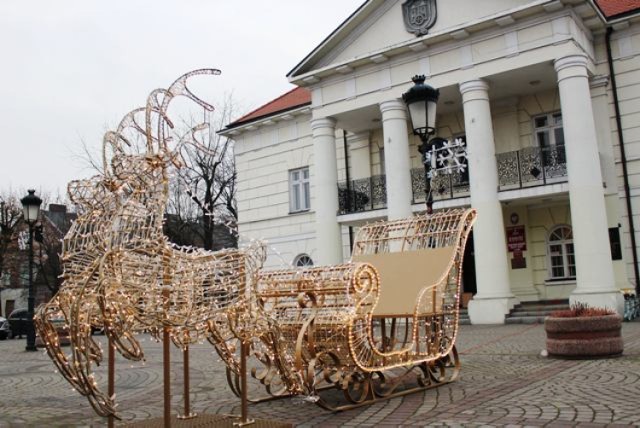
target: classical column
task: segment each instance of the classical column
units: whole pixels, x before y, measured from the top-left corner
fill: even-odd
[[[405,218],[412,216],[412,202],[411,167],[410,160],[406,105],[398,99],[381,102],[380,107],[382,115],[383,132],[385,156],[386,184],[387,198],[387,216],[389,220]]]
[[[338,187],[335,128],[336,121],[330,117],[311,120],[311,126],[313,138],[314,156],[314,166],[315,172],[314,177],[315,205],[314,209],[315,213],[317,257],[316,264],[322,265],[343,263],[342,249],[341,230],[337,220],[337,214],[339,206],[338,195]]]
[[[622,314],[623,298],[616,289],[608,235],[606,210],[603,187],[603,183],[587,68],[588,60],[585,55],[571,55],[555,60],[554,65],[557,73],[564,128],[571,211],[577,280],[577,286],[570,298],[571,302],[582,302],[593,306],[613,308]]]
[[[349,155],[349,160],[351,172],[350,177],[351,180],[365,179],[371,177],[371,164],[369,131],[368,131],[347,135],[347,139]]]
[[[608,224],[608,228],[619,228],[622,244],[624,245],[623,232],[621,225],[622,221],[620,210],[620,200],[618,192],[618,178],[615,164],[614,147],[611,136],[612,132],[610,122],[610,108],[607,90],[609,80],[608,76],[595,76],[590,82],[591,96],[599,150],[601,167],[605,186],[604,192]],[[623,259],[612,261],[616,288],[627,288],[632,287],[628,280],[625,263],[623,246]]]
[[[471,191],[471,205],[478,210],[478,219],[473,231],[474,237],[477,293],[469,304],[469,314],[472,324],[503,324],[506,316],[516,302],[510,288],[502,207],[498,198],[498,177],[494,138],[487,83],[482,80],[474,80],[459,84],[463,102]]]
[[[617,178],[611,133],[609,106],[609,102],[607,94],[607,88],[609,81],[608,76],[598,76],[590,80],[590,91],[599,155],[603,181],[605,184],[604,195],[618,195]]]

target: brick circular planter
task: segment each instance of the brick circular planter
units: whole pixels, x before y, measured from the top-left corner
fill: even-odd
[[[600,316],[588,317],[546,317],[545,322],[545,329],[547,337],[546,344],[548,355],[565,358],[593,358],[612,357],[621,355],[623,351],[623,343],[621,335],[622,318],[616,314]]]

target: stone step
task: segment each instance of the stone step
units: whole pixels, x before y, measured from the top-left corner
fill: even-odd
[[[545,317],[558,310],[565,310],[570,308],[568,302],[564,301],[550,301],[549,303],[541,302],[535,302],[519,304],[506,316],[505,323],[510,324],[533,324],[544,323]],[[459,323],[462,325],[467,325],[471,324],[467,309],[461,308],[459,311]]]
[[[513,311],[507,316],[510,317],[517,317],[538,316],[547,316],[556,311],[554,310],[540,310],[536,311]]]
[[[562,310],[571,308],[568,304],[554,304],[550,305],[538,304],[519,304],[514,307],[513,311],[522,310],[526,311],[549,310],[551,311],[556,310]]]
[[[508,324],[543,324],[544,322],[545,317],[533,316],[527,316],[525,317],[508,317],[505,319],[505,323]]]
[[[530,302],[526,302],[518,305],[506,316],[505,323],[508,324],[533,324],[544,323],[545,317],[558,310],[566,310],[570,308],[568,301],[564,300],[552,300],[554,301]]]

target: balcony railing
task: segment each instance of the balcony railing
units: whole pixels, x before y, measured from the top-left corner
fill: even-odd
[[[339,214],[348,214],[375,210],[385,208],[387,204],[386,185],[386,175],[378,175],[370,177],[351,181],[349,183],[345,182],[338,183],[339,210]]]
[[[499,191],[531,187],[563,182],[567,181],[566,155],[565,154],[564,146],[556,146],[543,148],[537,147],[531,147],[515,151],[497,154],[497,162],[499,181]]]
[[[567,182],[566,156],[563,145],[549,148],[532,147],[510,152],[497,154],[497,159],[499,182],[499,190],[503,191],[563,182]],[[378,175],[367,178],[338,183],[339,199],[339,215],[371,211],[387,207],[386,180],[386,175]],[[432,179],[432,189],[434,201],[449,200],[469,196],[470,192],[468,169],[465,173],[440,174]],[[411,175],[413,203],[425,203],[425,173],[423,168],[416,168],[411,170]]]
[[[466,173],[457,172],[450,174],[440,174],[433,178],[432,183],[432,192],[434,201],[454,199],[469,196],[470,190],[467,169]],[[423,168],[417,168],[411,170],[413,197],[413,203],[421,203],[425,202],[425,172]]]
[[[338,183],[339,199],[339,215],[370,211],[387,207],[386,180],[386,175],[378,175],[367,178],[349,181],[348,186],[346,181]],[[441,175],[433,179],[433,196],[435,201],[469,196],[469,185],[467,175],[457,173],[449,175]],[[418,203],[425,202],[425,185],[424,168],[411,169],[411,175],[413,202]]]

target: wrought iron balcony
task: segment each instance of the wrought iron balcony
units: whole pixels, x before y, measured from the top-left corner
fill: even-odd
[[[499,190],[502,191],[558,183],[567,181],[566,155],[565,154],[564,146],[557,146],[544,148],[536,147],[531,147],[515,151],[497,154],[497,162],[499,181]]]
[[[387,208],[386,175],[378,175],[367,178],[349,181],[338,183],[339,199],[339,215],[371,211]],[[468,174],[455,173],[450,175],[440,175],[434,178],[432,187],[435,201],[468,196],[469,192]],[[414,203],[420,203],[425,201],[425,185],[424,168],[411,169],[412,194]]]
[[[563,182],[567,181],[566,157],[563,145],[549,148],[530,147],[516,151],[497,154],[497,161],[500,191],[531,187]],[[387,208],[386,175],[378,175],[367,178],[338,183],[339,199],[339,215],[371,211]],[[432,179],[433,201],[449,200],[469,196],[470,192],[468,169],[465,173],[440,174]],[[411,170],[411,176],[413,203],[425,203],[425,173],[423,168],[416,168]]]
[[[433,200],[435,201],[452,199],[469,196],[470,190],[468,170],[464,173],[456,172],[449,174],[440,174],[433,178],[432,183]],[[425,202],[425,170],[422,168],[411,169],[413,200],[414,203],[418,203]]]
[[[378,209],[386,208],[387,203],[386,186],[386,175],[378,175],[370,177],[346,182],[338,183],[339,215],[370,211]]]

